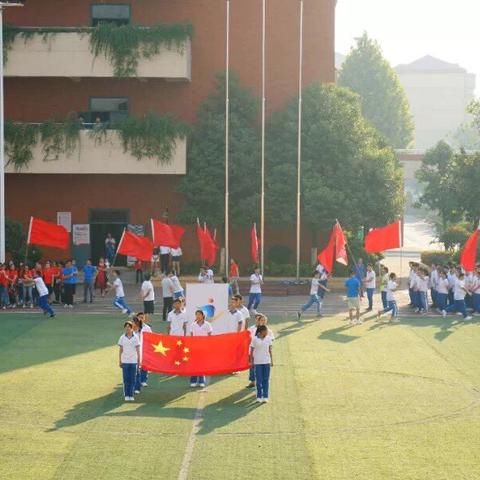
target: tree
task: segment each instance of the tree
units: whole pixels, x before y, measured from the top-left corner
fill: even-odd
[[[197,217],[214,225],[224,224],[225,160],[225,75],[218,75],[216,91],[205,100],[198,112],[198,120],[194,128],[188,152],[188,172],[180,183],[178,190],[185,195],[185,206],[178,219],[187,223],[195,222]],[[259,102],[249,91],[241,87],[237,75],[230,73],[230,132],[229,136],[230,210],[231,224],[236,225],[245,225],[257,220],[259,213],[260,183],[259,167],[260,163],[260,144],[257,121]]]
[[[349,88],[360,95],[363,114],[384,137],[386,142],[395,148],[406,148],[412,141],[414,137],[414,124],[409,108],[409,104],[404,90],[395,71],[383,56],[379,44],[365,33],[357,41],[357,46],[351,50],[341,68],[338,78],[338,85]]]
[[[5,236],[6,241],[5,246],[6,251],[15,263],[22,262],[25,260],[26,246],[26,236],[23,231],[21,224],[10,219],[6,219],[5,228],[6,235]],[[27,261],[32,265],[42,257],[42,251],[35,246],[29,246]]]
[[[359,97],[349,90],[331,85],[312,84],[303,92],[302,167],[301,183],[302,193],[302,219],[311,226],[313,236],[319,228],[329,229],[337,217],[345,228],[357,231],[361,225],[375,227],[392,221],[403,212],[404,201],[402,171],[392,148],[383,143],[376,132],[362,116]],[[298,99],[292,97],[283,110],[272,116],[269,121],[267,135],[267,180],[266,203],[269,222],[292,225],[296,217],[296,204]]]

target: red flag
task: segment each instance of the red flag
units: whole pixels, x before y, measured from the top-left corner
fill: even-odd
[[[181,240],[185,232],[185,228],[179,225],[170,225],[154,219],[151,219],[152,238],[154,246],[162,246],[174,248],[179,248]]]
[[[249,362],[249,347],[251,339],[248,331],[237,333],[199,337],[187,336],[171,336],[149,333],[143,333],[142,362],[142,369],[153,372],[184,376],[209,375],[219,375],[246,370],[250,367]]]
[[[347,243],[344,233],[338,221],[337,222],[334,228],[335,232],[335,242],[336,246],[335,253],[335,258],[337,262],[344,265],[348,265],[348,256],[346,251],[346,247]]]
[[[118,245],[117,254],[134,257],[138,260],[150,262],[153,254],[153,244],[149,238],[140,236],[126,230],[124,230],[122,237]]]
[[[205,262],[209,267],[215,263],[217,252],[219,248],[218,244],[209,231],[206,227],[202,228],[198,222],[197,227],[197,237],[199,242],[200,250],[200,254],[201,260]]]
[[[475,268],[478,249],[478,242],[480,234],[480,223],[478,229],[472,234],[466,242],[460,256],[460,264],[464,267],[466,271],[470,272],[474,270]]]
[[[329,241],[326,247],[317,257],[320,264],[322,264],[327,271],[327,272],[332,273],[333,267],[335,248],[335,244],[336,232],[335,227],[331,233]]]
[[[251,256],[252,260],[255,264],[259,262],[259,241],[257,235],[256,225],[254,222],[251,232],[250,236],[251,238]]]
[[[31,216],[27,240],[27,244],[34,244],[39,245],[59,248],[64,250],[68,250],[70,242],[69,234],[65,227],[36,218],[32,217]]]
[[[376,228],[369,231],[365,238],[365,251],[368,253],[375,253],[384,251],[390,249],[401,248],[401,220],[381,228]]]

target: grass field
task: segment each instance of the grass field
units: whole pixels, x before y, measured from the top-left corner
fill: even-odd
[[[280,317],[271,322],[278,337],[274,346],[275,366],[272,372],[271,403],[258,406],[253,403],[253,392],[245,389],[246,375],[213,378],[206,392],[190,391],[186,379],[151,375],[150,384],[132,404],[123,404],[115,343],[120,335],[122,318],[111,316],[60,315],[52,321],[38,315],[6,314],[0,317],[3,330],[0,340],[0,479],[178,479],[198,407],[203,406],[191,454],[182,471],[191,479],[287,479],[360,480],[480,479],[480,324],[453,324],[455,319],[427,318],[404,320],[400,325],[376,325],[372,320],[359,327],[348,328],[341,317],[300,322]]]

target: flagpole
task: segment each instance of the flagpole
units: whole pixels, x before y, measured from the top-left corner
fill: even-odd
[[[263,0],[262,5],[262,113],[261,128],[262,132],[261,145],[261,217],[260,224],[261,222],[260,235],[261,235],[260,242],[260,264],[261,274],[264,275],[264,254],[265,232],[265,117],[266,95],[266,74],[265,70],[266,48],[266,0]]]
[[[226,0],[226,54],[225,58],[226,62],[225,109],[225,275],[228,276],[229,252],[229,64],[230,60],[229,56],[230,28],[230,0]]]
[[[299,87],[298,110],[298,130],[297,153],[297,215],[296,238],[297,249],[296,262],[296,276],[299,280],[300,272],[300,248],[301,234],[300,230],[301,224],[301,154],[302,114],[302,91],[303,79],[302,75],[303,65],[303,6],[304,8],[303,0],[300,0],[300,10],[299,55],[299,82],[298,89]]]
[[[25,254],[24,264],[26,267],[28,256],[29,246],[31,235],[32,226],[33,220],[33,216],[31,216],[30,219],[27,237],[26,247]]]

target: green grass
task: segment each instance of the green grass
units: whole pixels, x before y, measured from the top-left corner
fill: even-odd
[[[213,379],[206,393],[189,390],[186,379],[151,375],[150,388],[143,391],[134,404],[123,404],[115,344],[121,332],[122,319],[117,316],[60,315],[52,321],[35,314],[0,315],[3,331],[0,340],[0,479],[177,479],[200,396],[206,401],[189,469],[189,479],[284,479],[367,480],[480,479],[480,324],[454,324],[451,319],[411,319],[399,325],[374,324],[371,320],[358,327],[348,328],[341,317],[299,322],[281,317],[271,322],[278,336],[274,346],[275,366],[272,373],[271,404],[258,406],[253,403],[253,392],[246,390],[246,374]]]

